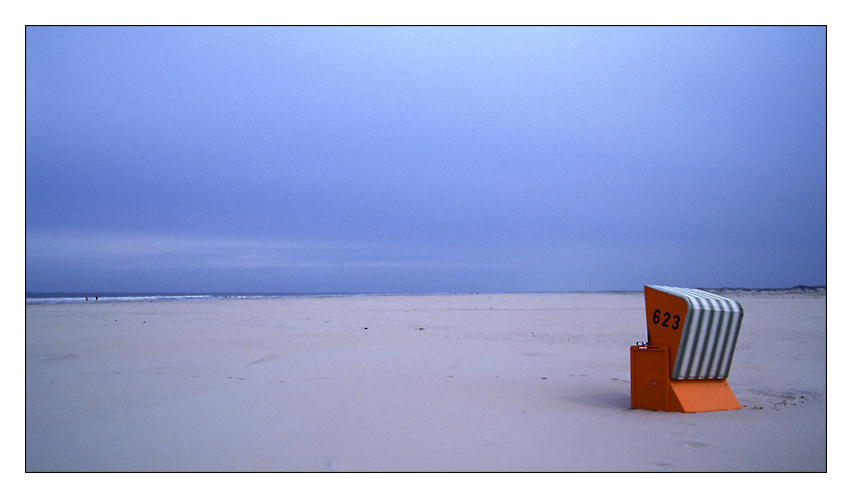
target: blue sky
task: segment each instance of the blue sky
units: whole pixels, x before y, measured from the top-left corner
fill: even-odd
[[[640,290],[643,285],[777,287],[826,284],[826,29],[821,27],[28,27],[26,31],[26,291],[175,292],[482,292]]]

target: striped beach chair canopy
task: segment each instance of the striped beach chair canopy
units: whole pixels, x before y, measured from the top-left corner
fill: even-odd
[[[683,322],[678,348],[671,375],[671,379],[723,379],[728,377],[743,317],[743,308],[738,301],[696,289],[661,286],[647,286],[653,289],[681,298],[686,301],[687,309]]]

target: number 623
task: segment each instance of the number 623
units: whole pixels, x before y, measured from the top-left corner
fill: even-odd
[[[672,315],[667,312],[662,312],[662,324],[661,321],[661,310],[655,310],[653,316],[653,324],[660,324],[664,327],[670,327],[674,330],[677,330],[679,327],[681,319],[679,315]],[[671,320],[672,324],[668,325]]]

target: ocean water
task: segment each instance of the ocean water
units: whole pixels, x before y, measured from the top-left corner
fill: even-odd
[[[82,293],[36,293],[26,292],[26,304],[50,304],[96,302],[114,302],[157,301],[192,300],[254,299],[271,298],[320,297],[344,296],[352,294],[291,294],[269,293],[92,293],[88,294]]]
[[[101,302],[165,301],[180,300],[210,300],[318,297],[366,296],[371,295],[406,295],[406,293],[88,293],[48,293],[26,292],[26,304],[47,304]],[[802,294],[818,296],[826,294],[826,286],[800,286],[785,288],[748,289],[744,288],[708,288],[702,289],[710,292],[732,297],[759,294],[779,295]],[[606,293],[641,292],[642,289],[626,291],[596,291]],[[545,293],[557,292],[570,293],[577,291],[549,291]],[[442,295],[455,293],[432,293],[432,295]]]

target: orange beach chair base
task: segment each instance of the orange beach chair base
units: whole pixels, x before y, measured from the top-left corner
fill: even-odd
[[[669,349],[666,345],[656,346],[631,346],[630,351],[631,391],[631,408],[688,413],[740,409],[741,407],[726,379],[691,379],[675,380],[670,378],[670,360]]]

